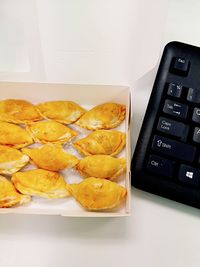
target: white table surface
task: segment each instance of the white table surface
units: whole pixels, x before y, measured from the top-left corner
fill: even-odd
[[[200,245],[200,233],[199,229],[200,221],[199,210],[134,189],[132,189],[132,216],[127,218],[90,218],[67,218],[46,216],[14,215],[0,215],[0,267],[62,267],[66,266],[75,267],[85,266],[90,267],[110,266],[163,267],[195,267],[199,267],[200,257],[199,249]],[[52,0],[38,2],[39,7],[39,29],[41,36],[41,46],[45,51],[44,58],[47,80],[52,81],[66,81],[66,76],[69,81],[74,82],[76,76],[80,72],[80,82],[87,82],[90,78],[91,72],[84,70],[85,62],[92,64],[90,56],[94,51],[85,51],[85,59],[79,49],[69,52],[75,54],[76,62],[64,68],[65,64],[71,55],[63,50],[61,43],[63,16],[61,7]],[[200,45],[199,25],[200,21],[199,14],[200,3],[196,0],[170,0],[165,34],[163,34],[163,43],[172,40],[179,40]],[[147,74],[134,90],[133,106],[134,132],[134,142],[135,142],[151,89],[156,70],[156,68]],[[120,74],[120,83],[127,83],[126,73],[121,66],[114,66],[113,76],[109,78],[106,74],[106,69],[104,75],[104,83],[118,83],[116,75]],[[92,74],[92,82],[97,82],[101,75],[96,68]],[[79,32],[77,36],[70,34],[75,40],[81,33],[85,46],[88,40],[83,38],[85,33]],[[76,70],[76,65],[80,56],[80,69]],[[56,50],[56,54],[51,53],[57,45],[60,50]],[[60,13],[61,19],[55,17],[56,12]],[[48,20],[49,18],[49,31],[52,35],[47,34]],[[71,39],[64,39],[65,45]],[[122,38],[124,32],[120,29]],[[147,67],[151,63],[147,60]],[[85,75],[81,75],[81,71],[84,71]],[[61,4],[65,1],[56,1]],[[99,1],[93,1],[96,5]],[[55,77],[55,71],[59,72]],[[142,75],[138,71],[137,76]],[[79,31],[79,25],[76,30]]]

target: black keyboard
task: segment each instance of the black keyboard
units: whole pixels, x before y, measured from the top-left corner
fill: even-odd
[[[165,47],[150,98],[132,161],[132,184],[136,187],[161,196],[189,205],[200,208],[200,48],[178,42],[171,42]]]

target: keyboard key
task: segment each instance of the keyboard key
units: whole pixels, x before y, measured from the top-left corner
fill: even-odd
[[[189,70],[190,64],[189,60],[188,60],[184,58],[183,58],[178,57],[173,59],[172,64],[171,71],[176,74],[183,76],[186,76],[187,75]]]
[[[149,159],[148,160],[147,168],[150,172],[164,176],[170,178],[172,178],[175,164],[175,162],[155,155],[150,155]]]
[[[200,103],[200,89],[189,88],[187,98],[187,100],[193,103]]]
[[[194,158],[196,150],[195,146],[190,145],[186,144],[170,139],[161,136],[155,135],[153,139],[152,146],[152,148],[153,150],[172,157],[179,159],[185,160],[191,162],[195,159]]]
[[[200,143],[200,128],[199,127],[195,127],[193,137],[193,141],[199,143]]]
[[[187,117],[188,107],[187,105],[167,99],[164,104],[163,112],[171,115],[174,116],[185,119]]]
[[[194,122],[200,123],[200,108],[194,108],[192,119]]]
[[[161,117],[160,116],[159,121],[157,126],[157,130],[171,135],[173,136],[180,137],[185,140],[187,136],[188,130],[188,128],[184,123],[175,121],[167,118]]]
[[[196,168],[182,164],[180,167],[179,171],[178,180],[186,184],[190,184],[195,186],[198,187],[200,183],[200,170]]]
[[[173,83],[169,83],[168,88],[167,94],[174,97],[179,98],[181,95],[182,89],[182,85],[177,84]]]

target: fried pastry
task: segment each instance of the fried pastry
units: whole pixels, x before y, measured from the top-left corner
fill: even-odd
[[[0,122],[0,144],[15,148],[19,148],[27,146],[33,143],[33,141],[31,137],[28,132],[24,129],[17,125],[5,122]]]
[[[93,132],[86,137],[78,140],[73,143],[73,146],[82,154],[86,156],[93,155],[101,154],[102,155],[109,155],[113,156],[117,154],[122,150],[125,145],[126,141],[126,135],[123,133],[118,131],[110,130],[98,130]]]
[[[84,114],[76,123],[79,126],[85,128],[89,130],[106,129],[111,129],[116,127],[123,121],[125,117],[126,109],[125,105],[123,105],[115,103],[105,103],[95,107]]]
[[[12,174],[16,172],[22,168],[29,162],[29,158],[27,155],[23,155],[19,150],[5,146],[0,145],[0,174]]]
[[[41,169],[35,169],[37,170],[32,170],[24,172],[18,172],[13,175],[11,180],[18,191],[24,194],[35,196],[37,196],[47,198],[62,198],[68,196],[69,194],[66,188],[66,184],[64,179],[61,175],[56,172],[53,172]]]
[[[52,171],[58,171],[67,168],[74,167],[79,161],[76,157],[68,153],[63,149],[61,145],[45,144],[47,145],[42,146],[38,148],[34,148],[30,149],[26,148],[22,149],[22,152],[30,157],[33,163],[40,168]]]
[[[13,206],[17,204],[23,204],[27,203],[31,200],[30,196],[26,195],[23,195],[17,192],[15,188],[11,182],[4,177],[0,175],[0,208],[7,208]]]
[[[77,163],[76,168],[82,176],[86,178],[89,177],[105,178],[106,179],[112,180],[116,178],[120,175],[125,172],[126,168],[126,160],[123,158],[115,158],[108,155],[95,155],[91,156],[88,156],[80,160],[78,164]]]
[[[62,124],[58,122],[49,120],[50,121],[45,121],[37,122],[27,126],[27,129],[35,141],[41,143],[45,144],[46,143],[61,144],[65,143],[69,141],[76,136],[77,136],[77,132]]]
[[[103,179],[96,178],[92,177],[90,177],[78,184],[68,184],[67,187],[68,190],[71,194],[85,209],[93,211],[112,209],[116,207],[125,199],[127,192],[125,188],[113,182]]]
[[[11,122],[16,124],[27,123],[37,121],[42,119],[41,115],[39,113],[36,108],[33,104],[29,102],[24,100],[14,99],[8,99],[0,101],[0,121]]]
[[[45,102],[38,105],[37,106],[38,109],[42,117],[50,119],[63,123],[68,124],[70,124],[76,121],[85,113],[85,109],[84,109],[74,102],[70,101],[48,101],[50,102]]]

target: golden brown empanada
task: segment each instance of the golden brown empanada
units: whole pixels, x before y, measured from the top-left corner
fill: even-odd
[[[70,124],[76,121],[85,113],[85,109],[84,109],[74,102],[70,101],[48,101],[50,102],[45,102],[38,105],[37,106],[38,109],[42,117],[50,119],[63,123],[68,124]]]
[[[15,148],[19,148],[27,146],[33,143],[33,141],[31,137],[28,132],[24,129],[17,125],[5,122],[0,122],[0,144]]]
[[[53,172],[41,169],[35,169],[37,170],[33,170],[22,172],[18,172],[13,175],[11,180],[15,186],[18,191],[24,194],[35,196],[38,196],[46,198],[62,198],[68,196],[69,194],[66,188],[66,184],[64,179],[61,175],[56,172]]]
[[[111,129],[116,127],[124,120],[126,112],[126,108],[125,105],[117,104],[119,103],[105,103],[95,107],[84,114],[76,123],[79,126],[90,130],[105,129]]]
[[[69,141],[73,138],[77,136],[77,132],[62,124],[58,122],[49,120],[51,121],[45,121],[37,122],[33,124],[27,126],[27,129],[32,136],[35,141],[41,143],[45,144],[46,143],[61,144],[65,143]]]
[[[29,158],[27,155],[23,155],[19,150],[5,146],[0,145],[0,173],[3,174],[12,174],[16,172],[22,168],[29,162]]]
[[[27,101],[23,100],[15,99],[8,99],[0,101],[0,121],[11,122],[16,124],[27,123],[37,121],[42,119],[42,118],[35,106],[31,103]]]
[[[63,149],[61,145],[45,144],[47,145],[42,146],[38,148],[34,148],[30,149],[26,148],[22,149],[22,152],[27,155],[31,158],[32,162],[40,168],[52,171],[58,171],[67,168],[74,167],[79,161],[76,157],[68,153]]]
[[[125,188],[113,182],[103,179],[96,178],[90,177],[78,184],[68,184],[67,187],[68,190],[71,194],[85,209],[93,211],[104,210],[111,209],[116,207],[125,199],[127,192]]]
[[[0,208],[7,208],[13,206],[17,204],[23,204],[28,202],[31,200],[30,196],[24,195],[21,194],[17,192],[12,183],[4,177],[0,175]]]
[[[80,160],[78,164],[76,165],[76,169],[79,171],[82,176],[87,177],[92,177],[103,178],[107,179],[112,180],[119,176],[120,175],[125,172],[126,168],[126,160],[123,158],[116,158],[106,155],[94,155],[92,156],[88,156]]]
[[[122,150],[125,145],[126,141],[126,135],[123,133],[118,131],[110,130],[98,130],[93,132],[86,137],[78,140],[73,143],[73,146],[81,153],[86,156],[93,155],[101,154],[104,155],[109,155],[113,156],[117,154]]]

